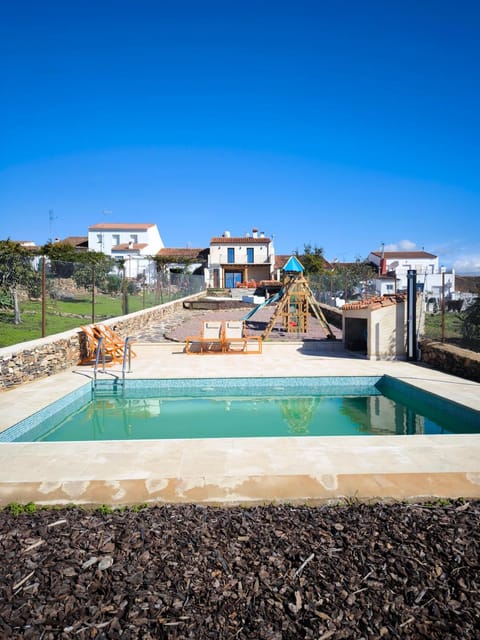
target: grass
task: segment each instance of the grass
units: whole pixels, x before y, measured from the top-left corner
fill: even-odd
[[[461,313],[447,312],[449,313],[445,313],[445,338],[450,341],[460,343],[463,338],[462,334],[463,314]],[[433,315],[429,314],[425,315],[425,337],[435,340],[440,340],[442,336],[442,317],[441,313]]]
[[[14,317],[12,311],[0,310],[0,348],[31,340],[41,338],[41,301],[24,301],[20,303],[22,323],[18,325],[13,324]],[[46,335],[51,335],[76,328],[92,321],[92,304],[89,295],[72,300],[47,300],[46,311]],[[96,294],[95,299],[95,321],[102,321],[106,319],[122,315],[122,298],[100,294]],[[158,301],[153,292],[147,292],[144,299],[142,294],[128,297],[128,312],[130,313],[159,304],[167,302],[174,297],[164,295],[162,300]]]

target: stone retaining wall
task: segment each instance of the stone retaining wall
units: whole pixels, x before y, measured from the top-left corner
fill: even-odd
[[[343,315],[341,309],[337,308],[321,303],[319,305],[323,312],[328,323],[332,325],[337,328],[342,329]]]
[[[80,329],[74,329],[62,333],[31,341],[21,343],[0,349],[0,391],[4,391],[19,385],[41,378],[53,375],[78,364],[81,352]],[[203,291],[202,293],[194,295],[124,316],[113,318],[103,323],[115,327],[119,334],[123,337],[130,335],[152,323],[155,323],[181,310],[185,301],[195,299],[204,295]]]
[[[473,381],[480,382],[480,353],[472,351],[451,345],[429,340],[424,340],[420,342],[421,356],[421,361],[435,369]]]

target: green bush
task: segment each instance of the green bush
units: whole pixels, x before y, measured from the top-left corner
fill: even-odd
[[[467,344],[476,347],[480,347],[480,297],[477,297],[472,304],[468,307],[464,313],[464,319],[462,329],[463,338]]]

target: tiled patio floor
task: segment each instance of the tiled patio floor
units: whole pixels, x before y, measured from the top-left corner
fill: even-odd
[[[78,503],[190,502],[231,503],[338,500],[343,497],[401,499],[440,496],[480,497],[480,435],[411,436],[258,438],[201,440],[29,443],[0,443],[0,504],[32,501],[45,504]],[[187,356],[181,342],[155,342],[155,327],[134,347],[137,353],[130,378],[174,378],[390,375],[480,411],[480,385],[417,365],[404,362],[373,362],[344,352],[341,342],[307,340],[264,343],[263,354]],[[89,381],[93,373],[89,367],[78,367],[52,377],[0,394],[0,429],[4,429]],[[189,332],[198,333],[203,313],[194,316],[169,331],[180,340]]]

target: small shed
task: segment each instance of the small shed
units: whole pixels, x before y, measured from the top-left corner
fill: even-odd
[[[347,350],[360,352],[373,360],[406,359],[407,353],[407,299],[406,294],[395,294],[393,295],[379,296],[364,300],[345,304],[342,308],[343,318],[343,333],[344,345]]]

